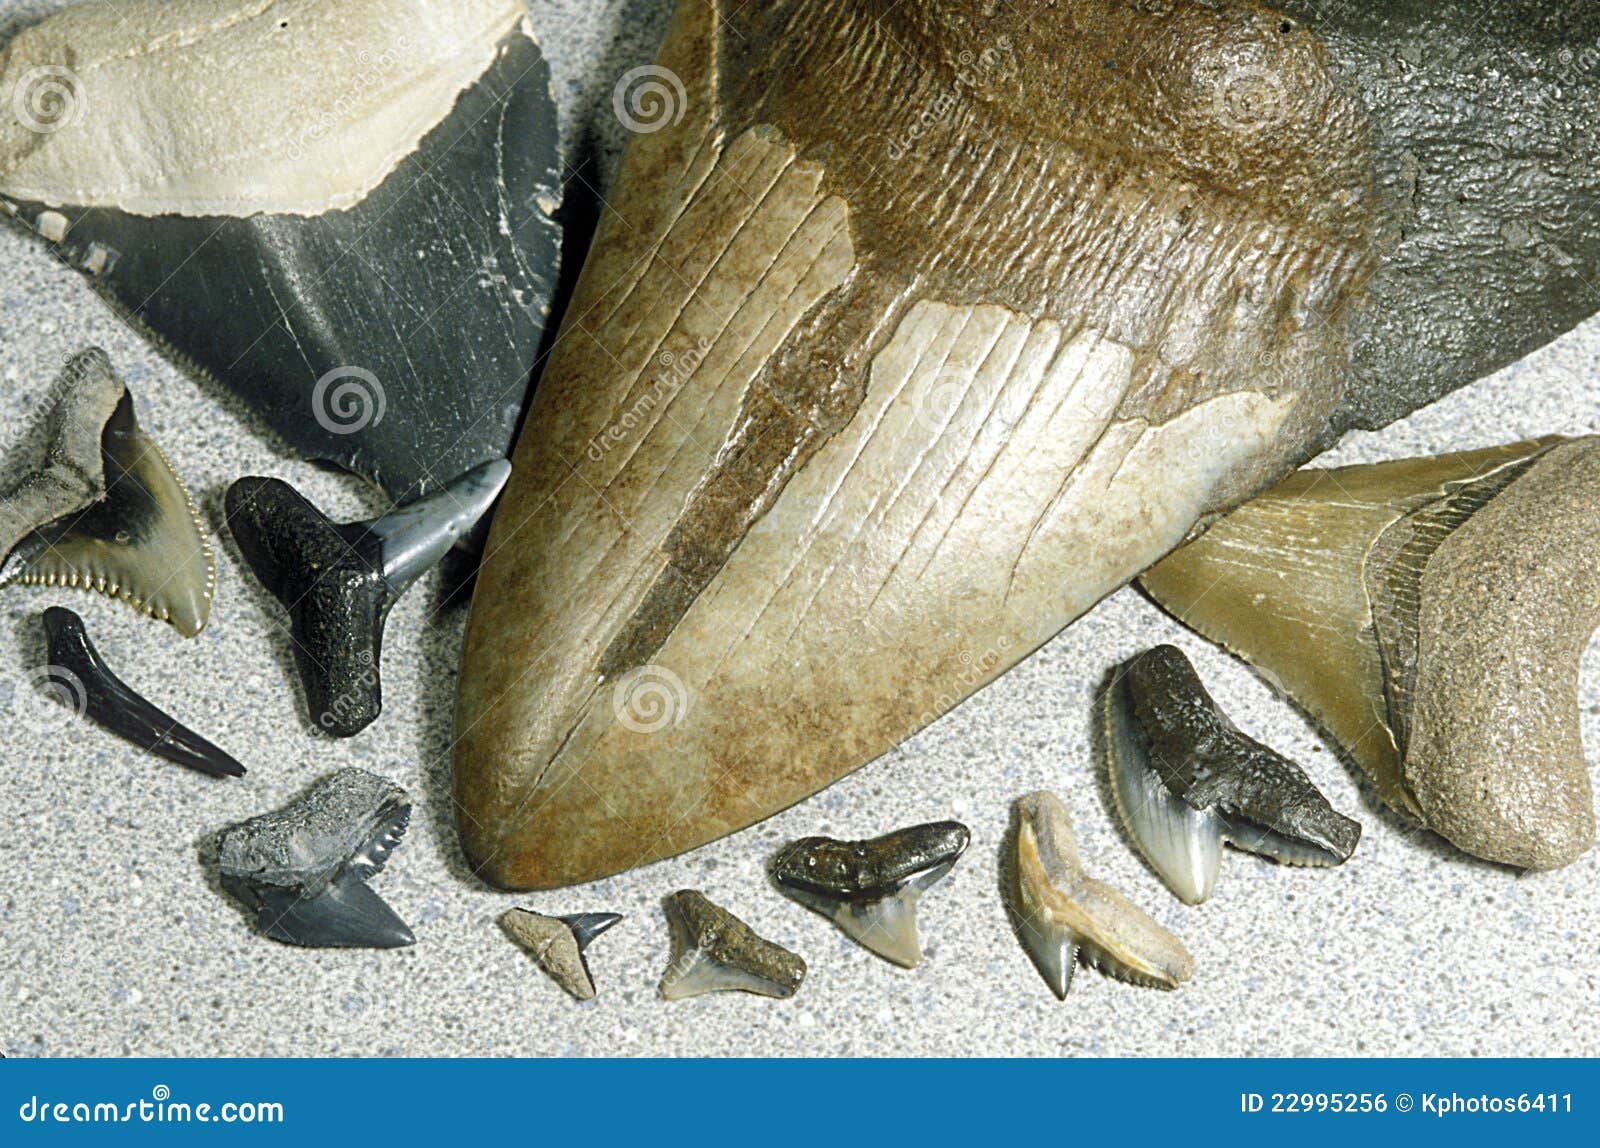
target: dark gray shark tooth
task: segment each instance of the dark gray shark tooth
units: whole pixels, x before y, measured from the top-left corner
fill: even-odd
[[[66,688],[59,698],[100,726],[140,748],[182,766],[214,777],[243,776],[246,770],[238,761],[134,692],[108,668],[88,638],[82,619],[69,609],[50,606],[43,615],[51,667],[71,677],[52,676]]]
[[[922,957],[916,922],[916,908],[921,895],[949,872],[971,842],[969,829],[956,821],[944,821],[900,829],[870,840],[842,841],[820,836],[801,839],[781,850],[772,867],[773,880],[787,896],[833,920],[840,929],[873,952],[908,969],[921,963]]]
[[[592,1000],[596,994],[584,953],[592,940],[621,920],[621,915],[613,913],[595,913],[553,917],[522,909],[511,909],[501,916],[500,924],[513,941],[530,953],[541,968],[561,987],[578,1000]]]
[[[1203,903],[1214,890],[1224,840],[1244,850],[1297,866],[1335,866],[1347,860],[1360,840],[1360,824],[1336,812],[1298,766],[1241,732],[1218,708],[1182,651],[1164,644],[1140,654],[1119,667],[1101,698],[1103,728],[1113,793],[1119,813],[1141,851],[1173,892],[1189,905]]]
[[[1193,960],[1181,942],[1116,890],[1086,875],[1079,863],[1074,832],[1065,806],[1055,795],[1043,790],[1018,799],[1014,807],[1016,833],[1009,906],[1020,941],[1057,998],[1065,1000],[1079,959],[1118,979],[1145,986],[1173,989],[1193,975]]]
[[[404,502],[432,492],[451,476],[509,452],[546,323],[559,257],[560,159],[548,68],[529,28],[524,0],[191,0],[121,12],[81,3],[21,32],[0,56],[0,89],[37,113],[0,124],[0,207],[40,234],[106,298],[188,368],[230,387],[297,451],[356,471]]]
[[[478,466],[433,495],[367,522],[335,525],[290,485],[276,478],[248,477],[235,481],[225,496],[228,522],[243,555],[263,584],[289,611],[295,657],[315,723],[333,736],[353,737],[381,713],[380,661],[383,632],[389,612],[408,587],[459,541],[488,510],[509,476],[510,464],[499,459]]]
[[[138,427],[130,394],[103,351],[93,347],[73,357],[55,386],[60,396],[53,413],[53,431],[45,462],[0,497],[0,587],[12,583],[80,587],[113,596],[193,637],[206,625],[214,588],[214,559],[193,503],[159,447]]]
[[[794,996],[807,973],[804,959],[782,947],[760,937],[743,922],[695,890],[681,890],[666,898],[665,907],[672,939],[672,959],[659,984],[660,993],[666,1000],[678,1000],[718,991],[740,991],[782,999]]]
[[[218,849],[222,887],[254,912],[261,932],[273,939],[298,946],[325,948],[397,948],[415,943],[411,929],[365,884],[382,870],[405,832],[411,812],[410,795],[392,782],[358,769],[347,768],[321,781],[285,807],[233,826],[219,834]]]

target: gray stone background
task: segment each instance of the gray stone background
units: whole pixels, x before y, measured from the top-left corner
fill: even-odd
[[[572,891],[520,896],[491,893],[464,871],[449,814],[447,750],[465,607],[442,603],[441,575],[431,574],[394,611],[385,656],[386,715],[349,743],[309,734],[278,612],[221,536],[214,617],[196,642],[92,595],[14,588],[0,594],[0,1047],[6,1055],[1062,1054],[1273,1055],[1594,1054],[1600,966],[1600,858],[1594,851],[1562,873],[1522,876],[1472,860],[1396,822],[1303,720],[1247,669],[1180,629],[1132,590],[1114,596],[1013,672],[891,754],[795,809],[693,854]],[[1113,663],[1161,640],[1181,644],[1242,728],[1303,762],[1336,806],[1366,825],[1357,855],[1340,871],[1296,871],[1230,852],[1213,902],[1185,909],[1135,857],[1108,813],[1090,745],[1091,692]],[[217,389],[188,380],[121,324],[82,282],[21,233],[0,229],[0,482],[40,445],[27,428],[63,357],[90,343],[106,347],[136,393],[140,420],[173,459],[216,534],[225,487],[244,472],[283,476],[335,515],[357,517],[382,508],[370,489],[289,458],[249,413]],[[416,947],[391,953],[300,951],[260,939],[202,864],[203,841],[217,828],[285,802],[319,777],[350,764],[393,776],[418,799],[410,834],[375,887],[416,929]],[[1074,811],[1086,867],[1127,893],[1183,938],[1197,959],[1194,981],[1174,994],[1131,988],[1083,971],[1065,1004],[1051,997],[1012,936],[997,894],[997,855],[1012,798],[1041,786],[1056,790]],[[975,832],[970,854],[923,902],[924,966],[904,972],[872,956],[767,885],[763,864],[779,843],[810,832],[856,837],[943,816],[963,819]],[[1600,432],[1600,323],[1592,323],[1524,362],[1378,434],[1354,436],[1325,461],[1343,463],[1481,446],[1539,434]],[[131,683],[243,759],[252,772],[240,783],[212,783],[142,754],[88,725],[55,726],[12,706],[15,687],[45,661],[39,611],[56,600],[81,612],[108,662]],[[597,153],[584,178],[596,191],[609,187],[624,134],[610,107],[621,73],[652,58],[670,0],[533,0],[530,9],[554,65],[569,162]],[[660,898],[696,886],[808,960],[811,972],[797,999],[782,1003],[733,993],[668,1005],[654,991],[669,952]],[[590,950],[599,1000],[573,1004],[500,933],[494,918],[513,904],[548,912],[615,910],[628,917]],[[0,42],[62,1],[0,0]],[[1593,750],[1600,721],[1592,646],[1584,674],[1584,738]]]

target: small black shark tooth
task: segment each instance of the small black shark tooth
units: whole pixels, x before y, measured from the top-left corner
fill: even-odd
[[[51,606],[43,614],[55,692],[59,699],[102,727],[138,747],[184,767],[214,777],[240,777],[247,771],[237,760],[156,707],[127,686],[105,664],[88,637],[82,619],[69,609]]]
[[[45,460],[0,496],[0,587],[14,583],[84,588],[123,600],[148,615],[170,623],[188,638],[199,634],[209,615],[215,580],[214,559],[190,497],[157,444],[144,433],[135,418],[131,395],[102,350],[93,347],[73,356],[57,381],[51,435]]]
[[[256,913],[259,929],[270,938],[300,947],[394,949],[415,943],[412,931],[367,884],[385,865],[402,838],[410,818],[411,801],[406,791],[389,780],[349,767],[321,781],[285,807],[232,826],[218,836],[218,852],[222,887]]]
[[[381,712],[380,658],[384,627],[391,608],[416,579],[429,569],[486,514],[510,473],[510,463],[498,460],[478,466],[433,495],[367,522],[335,525],[288,483],[274,478],[245,477],[232,484],[225,497],[228,523],[241,552],[261,582],[289,611],[296,661],[315,723],[333,736],[350,737],[367,727]]]
[[[589,944],[598,936],[622,920],[621,915],[613,913],[594,913],[553,917],[522,909],[511,909],[501,916],[500,924],[510,938],[529,953],[543,970],[562,988],[578,1000],[592,1000],[596,994],[585,956]]]
[[[1120,816],[1146,858],[1178,897],[1191,905],[1208,900],[1214,889],[1224,840],[1241,849],[1293,865],[1331,866],[1343,863],[1354,852],[1362,830],[1358,823],[1334,811],[1300,767],[1240,731],[1217,707],[1183,652],[1162,644],[1119,666],[1101,702],[1111,784]]]
[[[678,1000],[718,991],[740,991],[782,999],[794,996],[806,975],[806,964],[798,955],[757,935],[749,926],[695,890],[680,890],[666,899],[665,905],[672,941],[672,959],[658,986],[663,999]]]
[[[900,829],[870,840],[842,841],[820,836],[798,840],[779,852],[772,867],[773,880],[787,896],[833,920],[840,929],[876,954],[905,967],[915,967],[923,960],[916,922],[916,906],[922,894],[949,872],[971,842],[969,829],[956,821],[944,821]]]

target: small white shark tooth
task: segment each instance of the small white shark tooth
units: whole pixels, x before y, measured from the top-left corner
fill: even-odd
[[[1577,680],[1584,650],[1600,619],[1600,566],[1595,562],[1596,490],[1600,488],[1600,437],[1548,439],[1453,454],[1296,473],[1216,524],[1142,577],[1144,590],[1186,625],[1268,672],[1369,775],[1386,803],[1475,856],[1520,868],[1553,869],[1572,863],[1592,845],[1595,833],[1593,794],[1582,742]]]
[[[1165,644],[1142,653],[1119,667],[1099,700],[1112,789],[1118,812],[1143,854],[1177,896],[1190,905],[1205,902],[1214,890],[1224,840],[1242,849],[1294,865],[1327,866],[1342,864],[1354,851],[1362,830],[1358,823],[1335,812],[1298,766],[1238,730],[1211,698],[1182,651]]]
[[[227,828],[217,838],[222,887],[254,912],[261,931],[270,938],[298,946],[324,948],[396,948],[414,944],[413,932],[365,882],[382,871],[410,821],[410,796],[392,781],[349,767],[321,781],[285,807]]]
[[[915,967],[923,959],[916,922],[916,908],[921,895],[948,873],[969,845],[971,832],[958,822],[946,821],[904,828],[866,841],[842,841],[824,837],[810,837],[792,843],[779,853],[771,870],[774,881],[787,896],[831,919],[848,935],[873,952],[903,967]]]
[[[159,447],[138,426],[130,394],[103,351],[93,347],[72,357],[55,387],[62,394],[54,410],[53,431],[45,462],[0,496],[0,587],[11,583],[79,587],[122,599],[146,614],[168,622],[188,638],[198,634],[208,619],[215,581],[214,559],[192,501]]]
[[[740,991],[782,999],[793,997],[807,974],[804,959],[777,944],[761,938],[743,922],[696,890],[680,890],[666,899],[665,907],[672,939],[672,958],[658,986],[663,999],[678,1000],[718,991]]]
[[[1073,829],[1065,806],[1053,793],[1038,791],[1015,802],[1015,850],[1009,906],[1020,940],[1052,991],[1062,1000],[1066,997],[1079,959],[1112,977],[1138,985],[1172,990],[1192,976],[1193,960],[1180,941],[1114,889],[1086,875],[1079,863]]]
[[[512,909],[500,916],[500,924],[510,938],[529,953],[543,971],[563,989],[580,1001],[592,1000],[596,994],[592,978],[587,966],[585,951],[592,940],[621,920],[621,915],[613,913],[595,913],[553,917],[522,909]]]

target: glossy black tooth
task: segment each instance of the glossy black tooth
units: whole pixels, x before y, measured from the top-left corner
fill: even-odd
[[[624,919],[621,914],[602,912],[562,916],[558,918],[569,926],[581,953],[594,939]]]
[[[237,760],[142,698],[112,673],[88,639],[81,617],[66,608],[50,607],[43,614],[51,664],[71,674],[82,692],[67,701],[80,706],[82,714],[109,731],[147,751],[182,766],[215,777],[240,777],[247,771]]]
[[[318,895],[307,897],[276,890],[264,896],[256,917],[263,933],[272,939],[302,947],[387,949],[407,947],[416,943],[413,932],[384,901],[354,874],[346,871]]]

